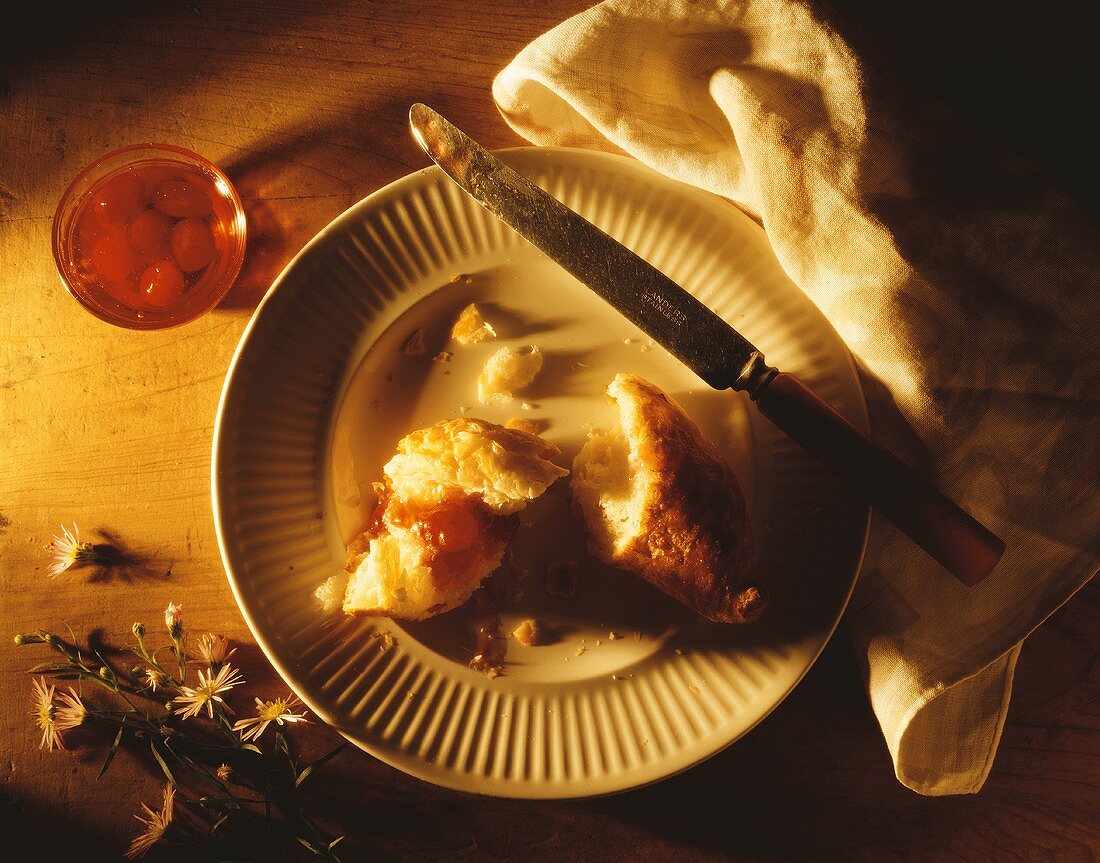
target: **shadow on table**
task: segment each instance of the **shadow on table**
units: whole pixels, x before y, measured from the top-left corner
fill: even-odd
[[[253,309],[288,262],[326,223],[364,197],[396,179],[430,164],[405,131],[409,105],[424,99],[460,120],[465,114],[453,99],[425,86],[408,87],[406,93],[375,101],[367,95],[352,113],[342,113],[339,121],[282,129],[276,134],[269,135],[222,166],[244,201],[248,225],[247,251],[241,274],[218,308],[222,310]]]
[[[96,562],[86,568],[88,583],[152,581],[166,581],[171,579],[174,562],[160,551],[135,550],[121,535],[108,528],[100,527],[93,532],[100,541],[93,543],[93,551],[96,556]]]
[[[118,838],[111,836],[102,821],[81,813],[78,807],[74,807],[61,818],[58,812],[37,803],[30,802],[5,792],[0,792],[0,832],[4,837],[9,849],[7,859],[26,859],[83,861],[120,860],[124,844]],[[37,850],[24,858],[16,849],[29,845]],[[108,852],[109,848],[116,848],[115,852]]]
[[[58,14],[58,9],[47,5],[23,4],[18,9],[18,23],[11,21],[0,29],[0,56],[4,64],[14,66],[27,59],[33,59],[51,50],[64,49],[80,41],[90,27],[98,28],[119,23],[143,12],[149,5],[136,0],[100,0],[93,4],[68,4],[63,14]]]

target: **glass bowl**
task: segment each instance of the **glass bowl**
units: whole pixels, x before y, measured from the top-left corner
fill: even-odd
[[[58,272],[66,289],[94,316],[115,325],[132,329],[158,329],[180,325],[197,318],[217,305],[229,290],[240,271],[245,252],[246,219],[241,199],[224,173],[204,157],[174,145],[149,143],[128,146],[101,156],[79,173],[63,194],[54,216],[53,252]]]

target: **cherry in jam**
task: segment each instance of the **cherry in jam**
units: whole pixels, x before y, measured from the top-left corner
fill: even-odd
[[[479,566],[491,547],[510,540],[518,524],[516,516],[502,516],[492,511],[479,497],[456,495],[417,515],[413,528],[419,534],[428,550],[428,564],[433,582],[442,589],[457,579],[465,579],[471,570]]]
[[[123,307],[143,311],[168,311],[203,293],[211,279],[206,278],[226,246],[234,211],[224,194],[217,189],[212,179],[196,167],[181,163],[149,161],[129,165],[104,178],[89,191],[75,214],[71,255],[85,288],[97,288]]]

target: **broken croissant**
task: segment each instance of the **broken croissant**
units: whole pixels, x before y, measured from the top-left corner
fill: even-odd
[[[349,547],[345,575],[334,576],[317,590],[317,597],[329,608],[339,605],[345,613],[378,614],[412,620],[427,618],[460,606],[498,566],[518,524],[517,513],[568,471],[550,461],[560,451],[539,436],[474,418],[456,418],[407,434],[398,444],[396,453],[383,468],[384,483],[378,484],[379,499],[369,526]]]
[[[574,504],[586,521],[593,553],[608,564],[636,574],[705,617],[716,622],[744,623],[756,619],[765,607],[744,500],[735,474],[684,411],[656,386],[634,375],[618,374],[606,389],[619,413],[619,423],[611,430],[592,432],[574,461],[571,482]]]

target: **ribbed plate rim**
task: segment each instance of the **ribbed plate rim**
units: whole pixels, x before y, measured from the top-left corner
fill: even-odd
[[[211,472],[211,501],[219,552],[234,599],[255,641],[280,676],[314,714],[355,745],[392,767],[436,785],[483,796],[523,799],[579,799],[599,797],[642,788],[684,772],[725,750],[767,718],[789,695],[811,669],[835,633],[851,599],[866,552],[871,520],[870,508],[863,506],[858,547],[850,580],[835,617],[810,660],[792,682],[754,722],[742,728],[715,749],[685,763],[676,764],[663,774],[615,788],[588,792],[576,788],[574,783],[509,782],[501,789],[478,789],[458,780],[466,774],[435,768],[433,764],[416,758],[398,758],[382,747],[377,747],[339,728],[337,719],[327,710],[318,708],[316,701],[292,683],[296,676],[279,659],[264,628],[255,620],[232,562],[221,503],[223,490],[219,476],[223,458],[224,420],[238,370],[263,313],[300,262],[330,238],[352,224],[383,199],[398,194],[403,186],[412,186],[425,175],[441,175],[439,167],[430,166],[405,175],[372,192],[342,212],[317,233],[291,258],[258,304],[241,335],[228,367],[216,411],[212,443]],[[591,159],[594,167],[602,164],[619,164],[635,169],[641,164],[626,156],[575,147],[526,147],[502,148],[497,154],[536,154],[553,160],[558,154],[568,159]],[[865,398],[853,358],[844,350],[844,360],[856,395],[853,422],[866,432],[869,427]],[[686,196],[699,195],[724,200],[694,187],[678,184]],[[826,318],[818,312],[819,323],[830,331],[839,344],[844,342]],[[738,214],[762,233],[763,229],[737,207]]]

